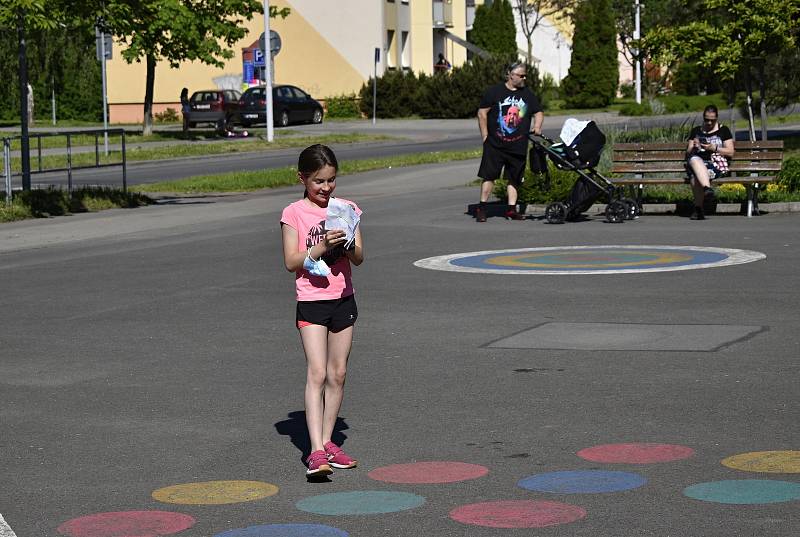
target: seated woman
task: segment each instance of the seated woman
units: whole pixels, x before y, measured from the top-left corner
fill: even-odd
[[[718,110],[716,106],[710,105],[704,109],[702,126],[695,127],[690,133],[686,154],[689,174],[694,195],[694,209],[691,216],[692,220],[705,220],[703,201],[713,201],[714,193],[711,187],[711,180],[720,177],[728,172],[728,160],[734,156],[734,142],[733,137],[728,127],[718,125]]]

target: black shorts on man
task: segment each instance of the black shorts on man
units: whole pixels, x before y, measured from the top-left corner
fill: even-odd
[[[478,173],[478,176],[485,181],[493,181],[500,178],[502,169],[504,179],[508,180],[510,184],[517,186],[521,185],[524,180],[524,174],[526,166],[526,158],[525,154],[516,154],[501,150],[489,143],[484,143],[482,157]]]
[[[298,301],[296,311],[296,327],[301,328],[310,325],[319,325],[327,327],[333,332],[337,332],[354,325],[358,316],[358,308],[353,294],[349,296],[337,299],[313,301]]]

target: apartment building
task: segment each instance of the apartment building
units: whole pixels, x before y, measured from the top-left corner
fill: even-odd
[[[319,99],[357,92],[375,71],[380,75],[390,68],[432,73],[439,54],[443,54],[452,65],[461,65],[467,58],[466,37],[474,19],[475,6],[483,0],[271,0],[269,5],[292,10],[286,19],[271,19],[269,27],[280,35],[281,49],[273,58],[275,83],[294,84]],[[195,62],[184,62],[175,70],[163,61],[156,68],[154,95],[154,114],[169,108],[179,109],[179,93],[185,86],[191,91],[214,88],[242,89],[259,77],[258,60],[259,39],[264,30],[263,17],[258,16],[246,22],[247,36],[233,47],[234,57],[218,68]],[[142,121],[145,88],[145,67],[143,63],[127,64],[117,52],[107,65],[109,114],[111,123]],[[379,49],[377,65],[375,49]]]

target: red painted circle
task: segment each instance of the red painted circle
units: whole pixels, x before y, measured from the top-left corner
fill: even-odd
[[[577,452],[578,456],[589,461],[603,463],[619,463],[638,464],[659,463],[680,460],[691,457],[694,453],[693,449],[685,446],[653,443],[623,443],[602,445],[583,449]]]
[[[459,507],[450,512],[450,517],[454,520],[466,524],[497,528],[539,528],[569,523],[586,517],[587,513],[584,509],[573,505],[558,502],[546,501],[514,500],[512,501],[498,501],[472,504]]]
[[[180,513],[160,511],[128,511],[126,512],[111,512],[95,514],[73,519],[63,523],[56,529],[59,533],[72,537],[156,537],[178,533],[193,526],[196,522],[193,517]]]
[[[488,468],[478,465],[459,462],[434,461],[392,465],[378,468],[368,473],[369,477],[375,480],[394,483],[413,484],[436,484],[457,482],[482,477],[489,472]]]

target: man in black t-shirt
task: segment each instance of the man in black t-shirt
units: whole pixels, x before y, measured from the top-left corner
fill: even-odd
[[[703,115],[703,125],[696,127],[691,131],[686,152],[689,173],[694,196],[694,209],[690,219],[695,220],[705,220],[704,203],[714,201],[714,193],[711,187],[711,180],[728,172],[728,160],[734,155],[734,144],[733,137],[728,127],[718,125],[718,110],[716,106],[710,105],[705,108]]]
[[[483,142],[483,153],[478,175],[482,180],[480,195],[480,203],[476,211],[476,221],[486,222],[486,204],[491,194],[495,180],[499,178],[502,169],[503,176],[507,181],[508,206],[504,214],[507,219],[520,220],[526,218],[516,210],[517,196],[517,189],[524,179],[529,132],[540,134],[544,117],[539,101],[525,85],[527,70],[524,63],[516,62],[509,66],[506,82],[488,88],[481,101],[477,115],[479,127]]]

